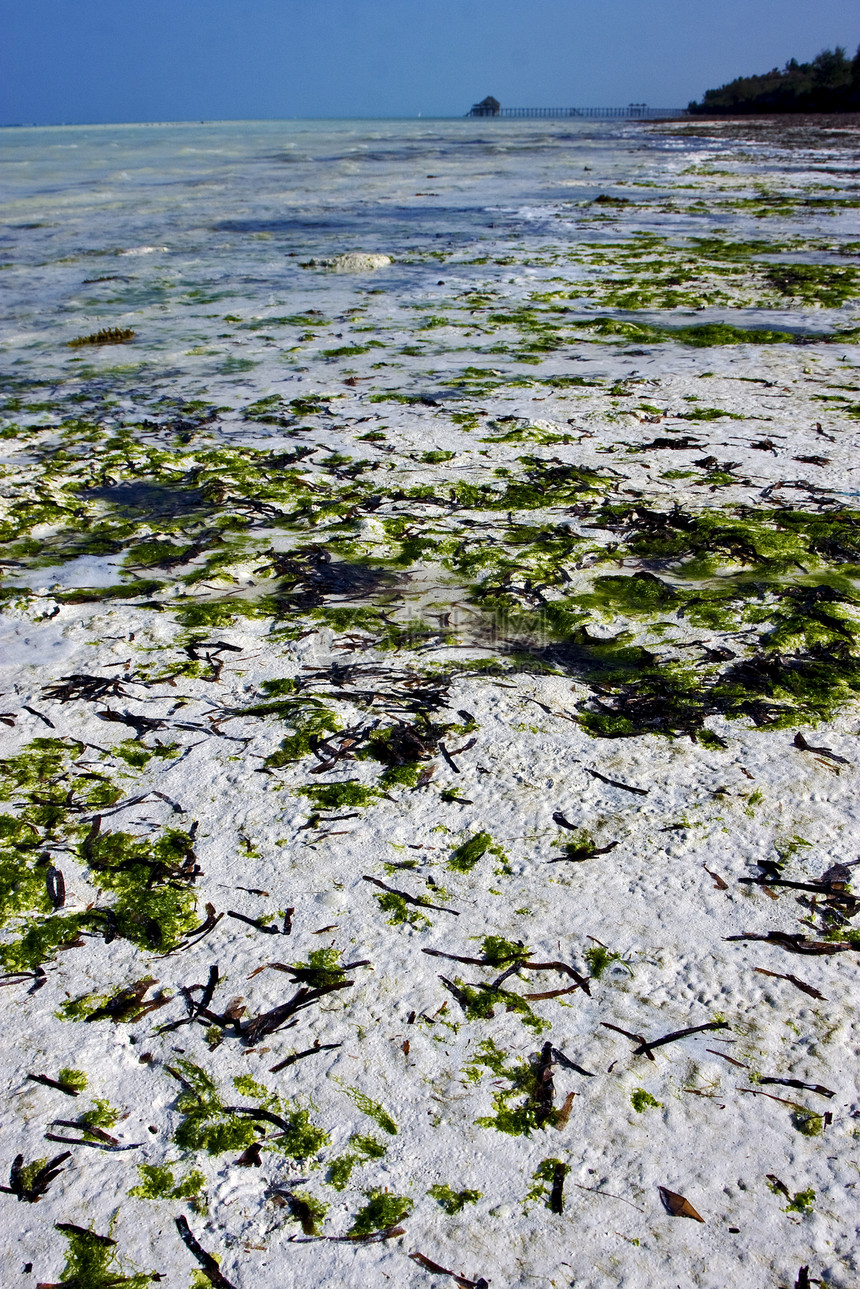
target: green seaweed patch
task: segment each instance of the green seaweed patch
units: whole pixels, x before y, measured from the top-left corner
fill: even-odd
[[[531,1202],[543,1202],[546,1208],[552,1209],[552,1201],[553,1188],[557,1177],[560,1173],[562,1182],[570,1171],[569,1165],[554,1157],[550,1157],[541,1162],[532,1177],[532,1184],[525,1198],[526,1203]]]
[[[488,1069],[497,1080],[505,1082],[510,1086],[501,1088],[494,1086],[491,1095],[494,1114],[476,1119],[477,1126],[489,1128],[514,1136],[529,1136],[535,1131],[559,1123],[560,1110],[548,1110],[540,1101],[537,1067],[527,1062],[518,1061],[507,1063],[507,1053],[498,1048],[492,1040],[486,1040],[479,1045],[476,1055],[463,1072],[468,1083],[478,1083]]]
[[[334,1079],[361,1112],[371,1118],[382,1130],[391,1135],[396,1135],[398,1130],[396,1122],[380,1103],[375,1101],[357,1088],[353,1087],[342,1082],[338,1077]]]
[[[248,714],[259,715],[276,714],[293,726],[293,733],[283,739],[277,752],[270,754],[264,764],[267,769],[278,769],[294,763],[311,754],[319,740],[342,729],[342,723],[336,715],[319,700],[308,698],[293,698],[282,692],[275,695],[272,690],[273,700],[255,705],[245,710]]]
[[[290,1218],[300,1223],[304,1234],[309,1236],[318,1235],[330,1206],[319,1198],[305,1192],[301,1194],[290,1193],[286,1194],[277,1193],[277,1198],[285,1203]]]
[[[711,237],[694,237],[689,239],[698,256],[710,260],[745,261],[757,256],[781,254],[788,249],[787,245],[771,241],[758,240],[732,241],[713,236]]]
[[[858,270],[852,266],[840,267],[829,265],[794,263],[783,263],[768,266],[765,275],[767,281],[783,295],[798,299],[804,304],[818,305],[829,308],[837,308],[860,295],[860,286]]]
[[[816,1195],[816,1191],[810,1187],[805,1190],[797,1192],[790,1198],[783,1212],[796,1212],[802,1214],[813,1212]]]
[[[112,345],[129,343],[135,338],[136,332],[129,328],[106,328],[84,336],[78,336],[66,342],[68,347],[78,347]]]
[[[520,959],[527,960],[531,953],[531,949],[521,941],[514,942],[497,935],[490,935],[483,937],[481,944],[482,957],[486,964],[498,967],[507,965],[512,962]]]
[[[58,1072],[57,1081],[66,1090],[70,1092],[80,1093],[86,1089],[88,1085],[88,1077],[85,1072],[74,1068],[64,1067]]]
[[[142,769],[152,760],[171,760],[180,755],[181,749],[176,743],[167,744],[157,743],[152,748],[136,740],[129,739],[113,745],[110,751],[110,755],[119,759],[133,769]]]
[[[89,993],[62,1002],[55,1014],[59,1019],[71,1021],[93,1021],[109,1019],[115,1023],[134,1023],[162,1003],[169,1000],[170,995],[161,995],[148,1003],[143,1001],[145,994],[156,981],[151,977],[147,976],[127,986],[115,994]]]
[[[485,1020],[494,1018],[496,1006],[502,1006],[506,1012],[518,1015],[523,1025],[537,1034],[552,1028],[551,1023],[536,1016],[526,1000],[521,996],[510,991],[488,985],[470,985],[455,977],[453,991],[468,1020]]]
[[[605,945],[594,943],[585,952],[584,956],[588,965],[591,977],[599,980],[613,964],[617,964],[620,969],[626,970],[627,974],[632,976],[633,972],[628,961],[619,952],[609,950]]]
[[[638,1113],[642,1113],[649,1108],[662,1108],[662,1103],[658,1102],[647,1090],[640,1088],[636,1088],[631,1094],[630,1100],[634,1110]]]
[[[460,872],[470,872],[487,851],[492,848],[494,852],[504,854],[500,847],[495,846],[491,834],[484,832],[479,832],[452,851],[447,862],[447,867],[452,870]]]
[[[178,1180],[174,1170],[176,1166],[168,1163],[163,1165],[151,1165],[143,1164],[137,1166],[141,1182],[129,1190],[128,1196],[152,1201],[167,1200],[187,1200],[196,1212],[204,1213],[208,1210],[205,1196],[206,1180],[204,1175],[199,1169],[192,1169]]]
[[[661,327],[654,324],[634,323],[608,317],[581,319],[574,324],[578,330],[592,332],[602,336],[616,336],[645,343],[660,343],[671,341],[698,348],[743,344],[765,344],[796,343],[802,338],[799,333],[765,328],[745,328],[726,323],[704,323],[686,327]],[[829,335],[818,334],[813,338],[823,341],[830,339]]]
[[[823,1115],[813,1110],[800,1107],[792,1111],[791,1118],[792,1123],[796,1130],[803,1135],[810,1138],[822,1135],[824,1128],[824,1119]]]
[[[79,1121],[87,1127],[98,1127],[108,1129],[114,1127],[121,1117],[121,1112],[104,1098],[94,1098],[93,1106],[79,1116]]]
[[[299,794],[310,799],[316,808],[327,810],[345,808],[364,807],[369,805],[380,796],[378,790],[362,784],[355,780],[348,780],[342,782],[325,785],[306,785],[296,789]]]
[[[157,1273],[124,1272],[117,1253],[116,1241],[111,1238],[73,1224],[60,1222],[54,1225],[67,1241],[66,1261],[61,1274],[63,1286],[71,1286],[75,1289],[142,1289],[161,1278]]]
[[[25,920],[15,941],[3,945],[0,949],[0,962],[10,971],[32,971],[46,962],[54,958],[59,951],[83,946],[85,942],[81,937],[81,932],[92,924],[89,918],[81,913],[65,916],[50,916],[46,918],[34,918]]]
[[[371,1160],[384,1157],[388,1148],[372,1136],[365,1136],[354,1134],[349,1139],[347,1152],[328,1161],[327,1170],[327,1180],[338,1191],[344,1190],[348,1184],[355,1169]]]
[[[197,898],[190,885],[194,878],[194,841],[187,832],[170,828],[154,840],[138,838],[123,832],[89,834],[81,844],[81,859],[89,868],[98,885],[115,896],[108,910],[92,910],[91,917],[101,914],[114,933],[145,949],[171,949],[196,925]]]
[[[348,1234],[352,1238],[361,1239],[381,1231],[388,1230],[396,1226],[411,1212],[413,1201],[407,1197],[395,1195],[385,1191],[374,1190],[365,1193],[368,1201],[355,1215]]]
[[[183,1117],[173,1136],[174,1143],[186,1152],[204,1150],[211,1155],[245,1149],[260,1139],[260,1129],[253,1116],[252,1110],[263,1110],[276,1115],[288,1125],[267,1139],[263,1148],[304,1162],[330,1142],[328,1134],[312,1122],[308,1111],[278,1097],[248,1076],[237,1076],[233,1084],[240,1093],[254,1099],[255,1104],[249,1107],[225,1106],[218,1092],[217,1084],[202,1068],[183,1058],[175,1060],[171,1072],[180,1080],[181,1090],[177,1098],[177,1109]]]
[[[291,973],[295,979],[314,988],[323,987],[343,979],[345,971],[340,959],[342,954],[332,946],[310,951],[307,961],[293,962]]]
[[[432,925],[431,919],[418,908],[408,902],[395,891],[387,891],[375,897],[381,911],[391,915],[385,920],[389,926],[406,925],[417,927],[428,927]],[[431,902],[428,897],[418,896],[421,903],[430,906]]]
[[[427,1194],[431,1196],[450,1217],[458,1214],[469,1204],[474,1204],[483,1197],[483,1193],[477,1190],[465,1189],[460,1191],[456,1191],[446,1184],[437,1184],[428,1189]]]

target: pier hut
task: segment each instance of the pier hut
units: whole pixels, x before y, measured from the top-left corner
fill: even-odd
[[[495,97],[489,95],[480,102],[473,105],[468,115],[474,117],[495,117],[500,115],[501,110],[501,106],[499,102]]]

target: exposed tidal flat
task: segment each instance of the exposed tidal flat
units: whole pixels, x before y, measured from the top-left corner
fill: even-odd
[[[0,1148],[0,1254],[9,1283],[102,1286],[400,1285],[703,1286],[858,1285],[860,903],[851,888],[857,859],[860,708],[860,233],[856,119],[630,124],[476,121],[243,123],[2,130],[2,469],[0,1072],[5,1095]]]

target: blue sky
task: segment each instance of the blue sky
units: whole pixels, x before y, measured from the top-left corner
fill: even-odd
[[[860,38],[860,23],[843,0],[603,0],[134,0],[0,0],[0,124],[360,116],[460,115],[477,99],[491,92],[506,105],[617,105],[639,100],[655,106],[677,106],[736,75],[766,70],[794,56],[806,61],[827,45],[845,44],[852,54]]]

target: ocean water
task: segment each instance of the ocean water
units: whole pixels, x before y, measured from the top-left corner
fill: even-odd
[[[245,325],[311,307],[341,311],[360,296],[380,325],[469,289],[491,286],[513,302],[558,273],[528,258],[575,252],[578,243],[643,233],[679,238],[713,233],[744,239],[763,232],[755,212],[710,209],[683,173],[732,154],[732,184],[751,190],[785,178],[802,186],[819,177],[833,150],[812,139],[790,151],[767,139],[745,152],[719,137],[693,138],[631,123],[448,121],[247,122],[7,129],[0,132],[3,285],[2,354],[20,377],[31,370],[71,374],[84,360],[62,350],[66,340],[107,327],[133,327],[138,338],[122,358],[148,382],[169,378],[216,384],[225,365],[255,363],[254,384],[273,376],[270,343],[246,334],[225,342],[223,315],[238,315]],[[396,264],[376,285],[313,273],[302,264],[351,250],[387,253]],[[803,236],[850,231],[854,211],[803,215]],[[116,350],[87,354],[88,371],[116,363]],[[455,261],[441,292],[434,253]],[[609,196],[630,204],[595,210],[590,203]],[[785,231],[778,216],[767,221],[767,233]],[[513,268],[492,262],[513,251]],[[751,324],[770,313],[745,310]],[[203,346],[220,352],[191,355],[187,350]],[[385,310],[367,292],[384,292]],[[571,264],[571,281],[587,276]]]

